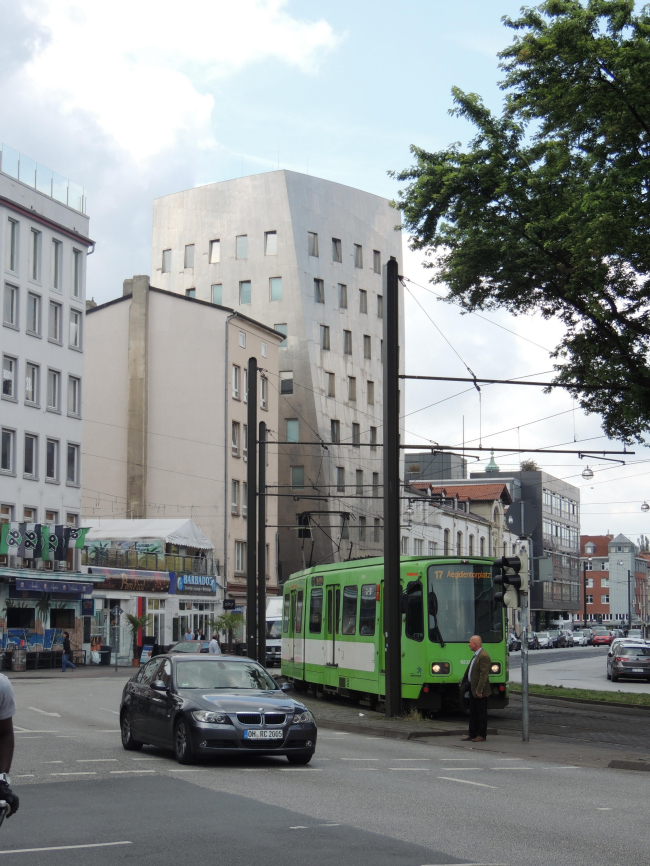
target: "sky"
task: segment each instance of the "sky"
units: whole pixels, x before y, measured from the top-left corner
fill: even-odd
[[[186,0],[182,4],[165,0],[0,0],[0,140],[85,187],[91,234],[98,247],[88,261],[87,295],[102,303],[120,294],[124,277],[149,272],[152,204],[155,197],[198,185],[281,168],[313,174],[393,199],[400,186],[387,173],[410,165],[410,144],[436,150],[472,138],[469,124],[449,115],[452,86],[478,93],[495,112],[502,104],[497,53],[513,39],[500,18],[518,15],[520,0],[412,0],[408,4],[387,0]],[[622,450],[621,444],[604,439],[597,415],[585,415],[564,392],[543,393],[541,388],[487,385],[479,393],[467,383],[427,383],[406,385],[406,440],[454,445],[465,443],[496,447]],[[468,376],[466,365],[483,378],[550,377],[554,365],[549,355],[563,333],[558,322],[491,312],[480,318],[438,300],[419,255],[408,251],[405,237],[404,274],[410,280],[405,296],[406,372],[422,375]],[[650,514],[641,513],[640,504],[650,497],[650,449],[636,446],[623,467],[596,456],[529,454],[544,470],[581,488],[583,534],[624,533],[635,540],[650,529]],[[517,469],[518,454],[495,455],[502,469]],[[590,482],[580,476],[587,462],[595,474]]]

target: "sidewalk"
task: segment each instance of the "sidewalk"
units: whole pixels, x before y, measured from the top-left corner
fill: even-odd
[[[137,668],[129,667],[119,667],[116,673],[114,666],[88,665],[78,667],[73,671],[68,670],[64,675],[60,667],[49,669],[42,669],[35,671],[28,671],[16,672],[9,670],[1,671],[13,682],[19,680],[44,680],[74,678],[107,678],[127,679],[137,672]]]

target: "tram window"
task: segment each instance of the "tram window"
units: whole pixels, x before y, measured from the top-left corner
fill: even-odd
[[[358,590],[358,586],[346,586],[343,590],[343,605],[342,628],[342,634],[347,635],[354,635],[356,632],[356,620],[357,610]]]
[[[409,587],[404,595],[405,601],[405,634],[407,638],[419,641],[423,640],[424,634],[424,617],[422,584],[418,582]]]
[[[287,593],[284,598],[283,615],[283,623],[282,630],[284,634],[287,634],[289,630],[289,624],[290,602],[290,597]]]
[[[295,633],[300,633],[302,630],[303,608],[303,592],[302,590],[297,593],[296,613],[295,626]]]
[[[361,597],[359,623],[359,634],[365,636],[371,636],[375,634],[376,604],[377,588],[375,583],[361,586]]]
[[[322,627],[323,589],[312,589],[310,600],[309,625],[309,632],[313,634],[320,634]]]

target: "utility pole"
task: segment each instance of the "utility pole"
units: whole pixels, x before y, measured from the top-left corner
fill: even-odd
[[[392,257],[386,264],[385,306],[383,324],[384,347],[383,384],[383,463],[384,485],[384,582],[383,611],[385,650],[385,712],[387,719],[401,715],[401,603],[400,564],[399,416],[400,412],[399,387],[399,311],[398,264]]]
[[[246,614],[247,656],[252,659],[257,659],[256,596],[256,587],[257,571],[256,566],[257,544],[257,382],[257,359],[253,357],[248,360],[247,427],[247,588],[246,597],[247,601]]]
[[[627,572],[628,578],[628,630],[632,628],[632,613],[631,590],[631,571],[629,568]]]
[[[529,564],[533,561],[528,556],[528,552],[522,548],[521,555],[523,572],[529,575],[527,580],[522,580],[523,587],[519,594],[521,609],[522,638],[521,647],[522,669],[522,741],[529,742],[529,683],[528,679],[529,669],[528,665],[529,661],[528,631],[529,625],[529,597],[530,571]]]
[[[257,616],[258,634],[257,645],[258,661],[266,667],[266,480],[265,476],[267,447],[266,440],[266,424],[262,420],[259,424],[259,456],[258,479],[258,542],[257,565]]]
[[[587,566],[587,561],[585,558],[583,561],[583,628],[586,629],[587,627]]]

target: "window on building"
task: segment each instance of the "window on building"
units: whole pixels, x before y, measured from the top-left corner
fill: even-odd
[[[189,298],[195,298],[196,296],[196,288],[190,288],[185,290],[185,296]]]
[[[40,281],[41,263],[41,247],[42,233],[32,227],[30,234],[30,248],[29,271],[29,275],[32,280],[36,281]]]
[[[299,423],[298,419],[286,419],[286,441],[289,442],[295,443],[299,442]]]
[[[423,539],[416,538],[413,542],[413,556],[423,556],[424,552],[423,547],[424,543]]]
[[[263,375],[260,380],[260,408],[264,410],[268,410],[268,381]]]
[[[233,364],[232,369],[232,395],[233,399],[240,400],[240,388],[241,370],[239,366]]]
[[[341,540],[349,540],[349,518],[343,515],[341,517]]]
[[[33,434],[25,434],[24,445],[24,475],[30,478],[37,478],[37,453],[38,437]]]
[[[352,355],[352,331],[343,329],[343,348],[344,354]]]
[[[223,295],[222,284],[213,284],[211,287],[211,298],[213,304],[222,305],[223,303]]]
[[[401,555],[409,555],[409,536],[402,536],[401,539],[400,551]]]
[[[242,432],[242,457],[245,462],[247,462],[248,452],[248,425],[243,423]]]
[[[367,291],[360,288],[359,293],[359,305],[360,313],[367,314]]]
[[[251,281],[240,281],[239,288],[240,286],[240,304],[251,304],[252,300],[251,285]]]
[[[335,444],[340,443],[340,421],[336,419],[330,419],[330,434],[331,442]]]
[[[329,326],[324,325],[320,325],[320,342],[322,350],[330,350],[330,330]]]
[[[315,303],[325,304],[324,281],[321,279],[314,279],[314,299]]]
[[[337,492],[345,492],[345,471],[344,467],[336,467],[336,486]]]
[[[355,477],[356,495],[363,495],[364,491],[364,474],[362,469],[356,469],[355,472]]]
[[[342,249],[341,240],[336,238],[332,238],[332,261],[340,263],[342,262]]]
[[[291,486],[293,488],[300,488],[304,487],[304,466],[290,466]]]
[[[377,445],[377,428],[370,426],[370,451],[376,451]]]
[[[46,448],[46,479],[49,481],[58,481],[59,477],[59,444],[58,440],[52,439],[47,439]]]
[[[83,274],[83,255],[82,251],[73,248],[73,280],[72,293],[74,297],[81,298],[82,294]]]
[[[170,248],[162,251],[162,273],[167,273],[171,272],[171,256],[172,252]]]
[[[372,490],[373,496],[380,496],[380,489],[379,472],[372,472]]]
[[[308,256],[319,257],[318,240],[318,234],[313,232],[308,232]]]
[[[355,422],[352,425],[352,444],[356,447],[360,447],[360,424]]]
[[[367,386],[367,397],[368,405],[374,405],[375,399],[374,382],[369,380],[368,379]]]
[[[586,597],[586,604],[590,605],[593,604],[593,595],[588,594]]]
[[[242,482],[242,492],[241,511],[242,517],[246,518],[248,513],[248,486],[247,482]]]
[[[366,539],[367,518],[364,516],[359,516],[359,541],[363,543]]]
[[[430,541],[428,541],[428,555],[431,556],[435,556],[436,554],[436,542]]]
[[[594,584],[594,580],[593,577],[589,577],[591,578],[587,578],[586,584],[587,588],[593,588]]]
[[[377,543],[381,541],[381,525],[380,518],[374,518],[373,541]]]
[[[601,578],[601,587],[604,588],[609,588],[610,584],[610,580],[609,577],[605,577]]]
[[[11,356],[3,355],[2,364],[2,397],[8,399],[13,400],[17,400],[17,389],[16,385],[17,367],[17,360]]]
[[[279,332],[285,335],[285,339],[280,342],[278,346],[280,348],[287,347],[287,341],[286,337],[287,333],[287,323],[281,323],[279,324],[274,324],[274,329]]]
[[[601,603],[604,604],[609,604],[609,595],[607,595],[603,594],[602,596],[601,594]]]
[[[61,290],[62,282],[62,258],[63,246],[60,241],[53,239],[52,242],[51,267],[51,284],[53,289]]]
[[[347,309],[348,305],[347,294],[347,285],[343,284],[338,284],[338,288],[339,306],[340,309]]]
[[[2,428],[1,433],[0,462],[0,470],[10,473],[14,473],[15,449],[15,431],[6,428]]]
[[[67,459],[66,480],[67,484],[78,485],[80,477],[80,446],[76,444],[72,444],[68,443],[67,448]]]
[[[482,537],[479,540],[479,555],[484,557],[485,553],[485,539],[486,538]]]
[[[363,268],[363,255],[362,246],[358,244],[354,244],[354,263],[356,268]]]
[[[16,220],[8,217],[6,248],[6,268],[15,273],[18,271],[18,254],[19,248],[18,244],[19,224]]]
[[[381,274],[381,253],[377,250],[373,250],[373,269],[376,274]]]
[[[349,376],[348,379],[348,401],[356,401],[356,395],[357,391],[356,386],[356,377]]]
[[[7,523],[12,522],[13,514],[13,506],[6,504],[0,504],[0,525]]]
[[[283,395],[293,394],[293,371],[280,371],[280,393]]]
[[[3,308],[3,324],[18,328],[19,323],[18,314],[18,307],[19,291],[17,287],[5,283],[4,289]]]
[[[269,279],[270,291],[270,301],[282,301],[282,277],[274,277]]]
[[[80,416],[80,410],[81,406],[80,397],[81,381],[78,377],[70,376],[68,378],[68,395],[67,410],[68,414],[76,417]]]
[[[450,555],[451,551],[450,546],[450,530],[445,528],[443,535],[444,546],[443,553],[445,555]]]
[[[363,339],[364,353],[364,359],[371,359],[371,336],[365,334]]]
[[[240,482],[237,480],[231,480],[231,514],[235,515],[239,515],[239,506],[240,486]]]
[[[247,259],[248,240],[247,235],[241,235],[236,237],[236,259]]]
[[[41,329],[41,296],[29,291],[27,301],[27,333],[40,337]]]
[[[474,553],[474,535],[470,533],[468,541],[468,555],[473,557]]]
[[[61,324],[62,306],[59,304],[50,300],[49,309],[48,340],[55,342],[62,343]]]
[[[221,259],[221,252],[220,239],[215,239],[209,241],[209,264],[220,263]]]
[[[277,255],[278,251],[277,238],[277,231],[270,231],[265,233],[265,255],[269,256],[273,255],[273,256]]]
[[[81,311],[70,307],[69,330],[69,346],[73,348],[82,349],[82,327],[83,315]]]
[[[383,318],[383,295],[377,295],[377,317],[381,319]]]
[[[456,553],[457,557],[462,555],[463,535],[462,531],[457,533]]]
[[[25,399],[26,402],[37,406],[39,402],[39,369],[38,365],[28,362],[26,366]]]
[[[240,455],[240,422],[236,421],[231,421],[231,452],[232,456],[239,457]]]
[[[48,370],[47,404],[47,409],[54,411],[60,411],[60,380],[61,376],[60,372],[53,370]]]
[[[247,546],[245,541],[235,541],[235,572],[242,573],[246,571],[247,550]]]
[[[238,339],[239,341],[239,346],[242,348],[246,348],[246,333],[243,331],[239,331]]]

